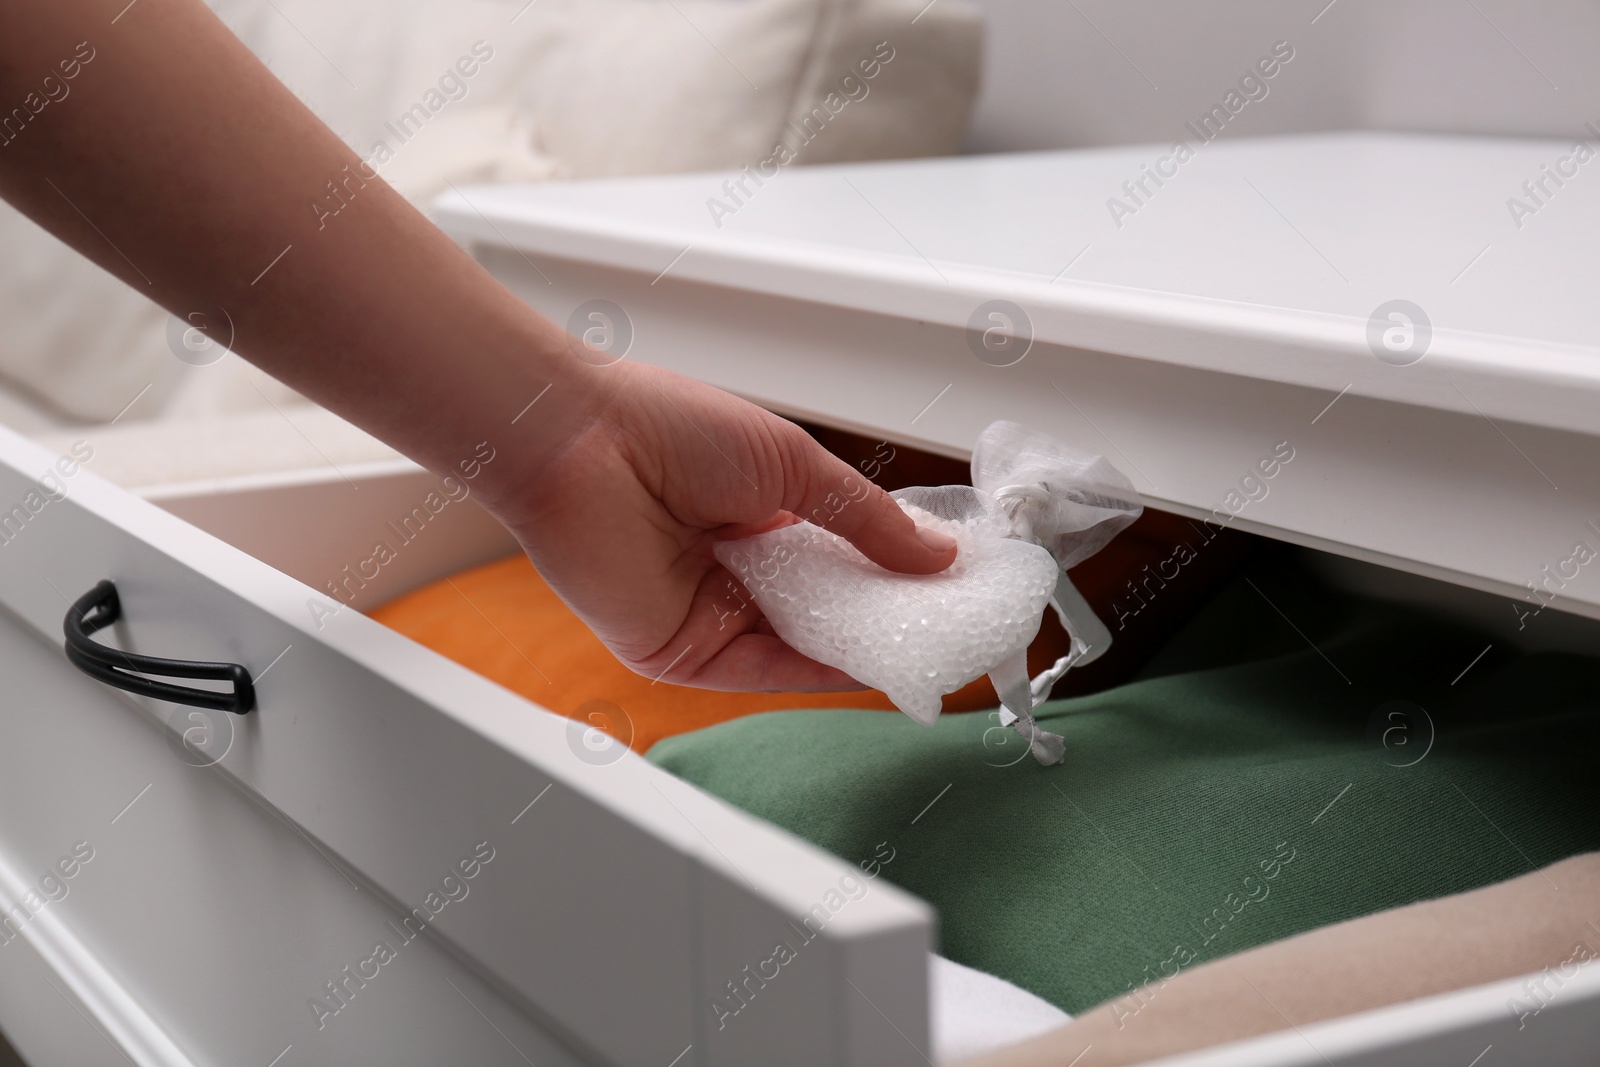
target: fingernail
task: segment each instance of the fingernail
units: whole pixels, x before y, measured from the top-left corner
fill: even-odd
[[[917,537],[924,546],[932,551],[939,553],[947,552],[957,546],[954,538],[937,531],[919,526],[916,530]]]

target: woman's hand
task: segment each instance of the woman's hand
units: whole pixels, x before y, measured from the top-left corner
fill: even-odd
[[[863,688],[846,674],[800,655],[775,636],[751,597],[711,553],[713,543],[791,522],[796,515],[816,518],[883,567],[912,574],[942,570],[955,559],[955,542],[942,534],[918,528],[884,491],[826,451],[797,426],[727,393],[664,370],[635,363],[598,368],[591,378],[605,398],[568,443],[544,451],[539,468],[495,506],[548,582],[623,662],[638,673],[670,683],[726,690],[797,691]]]

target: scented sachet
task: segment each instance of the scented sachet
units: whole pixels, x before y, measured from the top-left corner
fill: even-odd
[[[1069,581],[1065,570],[1092,556],[1143,509],[1133,485],[1102,456],[1084,453],[1016,423],[996,421],[981,434],[972,458],[973,486],[915,487],[891,495],[917,523],[956,539],[958,556],[947,571],[925,575],[898,574],[878,567],[838,535],[806,521],[715,546],[716,556],[748,589],[779,637],[806,656],[838,668],[884,693],[910,718],[929,726],[937,719],[943,696],[988,673],[1002,702],[1001,721],[1019,732],[1040,764],[1060,763],[1065,749],[1060,736],[1040,730],[1031,713],[1067,669],[1093,660],[1110,645],[1110,634]],[[1068,654],[1030,680],[1025,655],[1047,607],[1053,607],[1072,640]]]

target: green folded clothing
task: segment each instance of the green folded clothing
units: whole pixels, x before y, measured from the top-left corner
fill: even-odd
[[[853,862],[887,844],[894,857],[881,874],[938,907],[942,954],[1005,978],[1074,1013],[1201,962],[1362,914],[1487,885],[1600,845],[1600,658],[1492,650],[1475,662],[1489,640],[1449,620],[1326,591],[1285,558],[1259,562],[1194,618],[1135,682],[1096,695],[1046,704],[1035,714],[1068,742],[1065,765],[1041,768],[992,712],[945,716],[931,729],[882,711],[768,712],[662,740],[648,754],[660,766]]]

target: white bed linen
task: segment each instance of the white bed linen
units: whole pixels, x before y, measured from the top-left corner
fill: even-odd
[[[300,98],[399,190],[421,207],[452,183],[535,181],[552,177],[756,166],[823,98],[840,91],[871,92],[841,110],[800,154],[804,162],[944,154],[957,150],[977,87],[981,21],[971,5],[949,0],[919,14],[920,0],[553,0],[534,5],[514,0],[210,0],[217,14]],[[169,352],[167,312],[76,254],[9,207],[0,204],[0,357],[0,418],[17,428],[214,415],[293,402],[293,393],[273,381],[257,382],[237,359],[196,369]],[[869,83],[839,90],[840,82],[889,37],[898,55]]]

